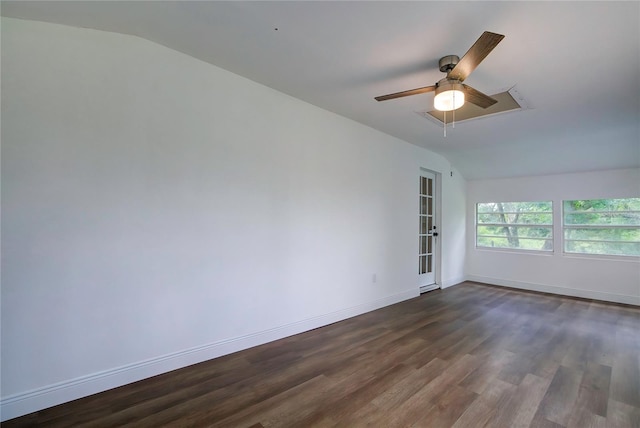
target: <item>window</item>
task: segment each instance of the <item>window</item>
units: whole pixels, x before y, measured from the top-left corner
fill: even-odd
[[[568,253],[610,255],[640,256],[640,198],[617,199],[575,200],[563,201],[564,252]]]
[[[484,248],[501,248],[538,251],[553,251],[553,210],[551,201],[543,201],[541,202],[497,202],[477,203],[476,208],[476,246]]]

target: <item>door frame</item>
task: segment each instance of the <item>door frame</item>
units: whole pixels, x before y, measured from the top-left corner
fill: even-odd
[[[417,194],[420,195],[420,178],[425,173],[434,176],[433,189],[435,196],[433,199],[435,206],[433,212],[434,220],[433,225],[439,235],[433,238],[433,259],[432,264],[434,275],[432,284],[422,284],[421,274],[418,274],[417,280],[420,292],[421,293],[441,288],[441,263],[442,259],[441,255],[442,244],[441,211],[442,199],[442,174],[436,171],[420,166],[418,176],[418,190]],[[418,202],[417,212],[420,213],[420,203]],[[419,249],[419,237],[416,247]],[[418,237],[419,233],[414,236]]]

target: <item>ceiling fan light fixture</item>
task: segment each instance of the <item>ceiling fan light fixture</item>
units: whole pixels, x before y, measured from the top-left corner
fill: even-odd
[[[455,110],[463,106],[465,102],[465,95],[463,90],[463,86],[460,82],[447,79],[442,79],[437,85],[435,91],[434,108],[440,111],[450,111]]]

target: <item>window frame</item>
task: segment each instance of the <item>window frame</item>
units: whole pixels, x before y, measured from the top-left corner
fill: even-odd
[[[563,255],[571,257],[604,258],[612,258],[630,260],[640,260],[640,254],[621,254],[603,253],[585,252],[569,251],[567,244],[573,242],[615,243],[638,243],[640,246],[640,241],[625,241],[605,239],[568,239],[566,236],[568,230],[604,230],[609,229],[613,230],[634,229],[640,229],[640,224],[636,225],[622,224],[607,224],[603,222],[596,224],[566,224],[566,203],[581,201],[614,201],[624,199],[640,199],[637,197],[628,197],[626,198],[606,198],[584,199],[562,199],[562,205],[561,219],[562,251]],[[640,214],[640,210],[635,210],[613,211],[609,210],[605,211],[594,211],[584,210],[582,211],[571,211],[570,214],[596,214],[611,215],[615,213],[621,214],[626,213]]]
[[[501,251],[531,254],[552,255],[555,251],[555,213],[553,200],[546,200],[542,201],[512,201],[508,202],[504,201],[476,202],[474,208],[475,212],[474,219],[475,224],[474,231],[474,245],[476,250]],[[539,237],[524,237],[518,236],[518,239],[527,240],[550,241],[549,249],[534,249],[517,247],[487,246],[478,244],[480,237],[507,239],[507,236],[479,234],[479,226],[494,226],[499,227],[505,225],[516,229],[523,228],[545,228],[549,230],[550,236],[545,238]],[[493,222],[489,223],[481,223],[479,220],[481,214],[494,214],[496,213],[479,212],[479,206],[483,204],[550,204],[550,210],[544,211],[516,212],[518,211],[502,211],[501,214],[545,214],[549,215],[550,223],[518,223],[514,224]]]

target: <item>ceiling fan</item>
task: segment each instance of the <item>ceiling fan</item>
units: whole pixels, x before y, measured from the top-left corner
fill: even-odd
[[[450,55],[443,57],[439,60],[439,70],[448,74],[442,79],[433,85],[375,97],[378,102],[408,96],[431,92],[435,91],[434,106],[439,111],[450,111],[460,108],[467,101],[480,107],[486,108],[496,103],[495,99],[467,85],[462,83],[480,63],[498,44],[506,36],[485,31],[465,54],[461,59],[456,55]]]

